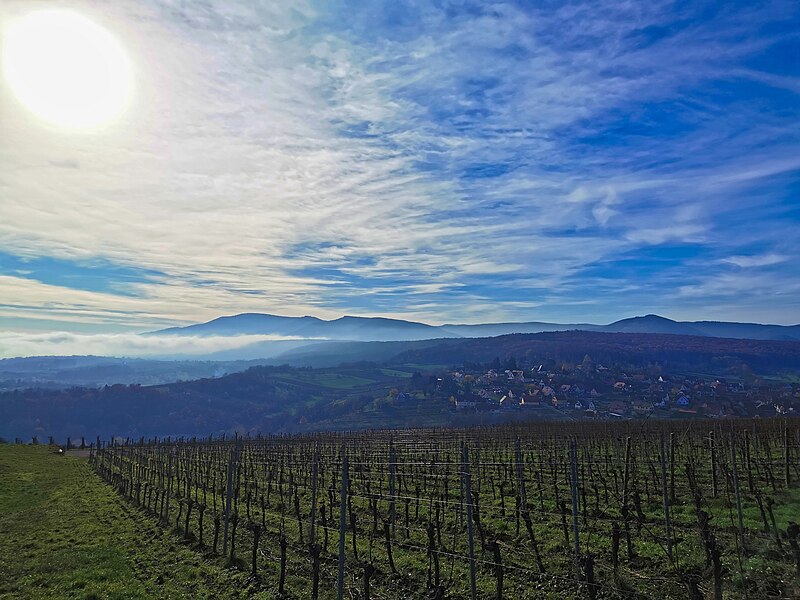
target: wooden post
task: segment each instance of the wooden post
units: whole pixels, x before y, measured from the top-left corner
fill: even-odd
[[[347,515],[348,477],[348,458],[346,450],[343,447],[342,452],[341,493],[340,514],[339,548],[338,561],[337,600],[343,600],[344,592],[345,542]]]
[[[310,520],[309,543],[310,547],[314,546],[316,542],[315,533],[316,509],[317,503],[317,488],[319,459],[319,451],[317,445],[315,444],[313,457],[312,476],[312,488],[311,511]]]
[[[784,435],[783,444],[784,470],[785,485],[787,489],[791,486],[790,469],[790,451],[788,441],[788,425],[785,419],[784,421],[783,426],[783,431]]]
[[[623,520],[625,534],[628,559],[632,559],[634,555],[634,551],[630,533],[630,513],[628,492],[629,492],[630,463],[631,449],[631,437],[627,435],[625,446],[625,455],[623,483],[623,501],[621,509]]]
[[[742,551],[746,553],[745,546],[745,542],[743,522],[743,517],[739,482],[737,464],[737,460],[735,446],[735,440],[732,433],[730,442],[732,469],[733,480],[738,520],[738,528],[741,541]]]
[[[471,479],[469,461],[469,454],[466,445],[462,445],[462,474],[464,483],[466,510],[468,541],[471,594],[471,600],[476,600],[477,596],[474,548],[473,523],[473,502],[471,492]]]
[[[669,450],[670,476],[670,492],[669,497],[671,503],[675,503],[675,432],[670,432]]]
[[[389,478],[390,514],[391,533],[394,537],[395,529],[396,516],[395,485],[396,456],[393,441],[390,441],[389,456]]]
[[[752,472],[751,456],[750,445],[750,434],[749,430],[745,430],[745,455],[746,465],[748,477],[748,488],[750,493],[753,494],[755,490],[754,489],[754,484]]]
[[[521,511],[524,513],[528,511],[527,495],[526,490],[523,469],[522,455],[521,451],[519,438],[517,438],[515,442],[515,455],[516,471],[518,482],[518,487],[521,506]]]
[[[310,549],[310,551],[312,558],[312,600],[318,600],[319,581],[320,561],[320,555],[323,548],[318,544],[313,544]]]
[[[712,495],[713,498],[717,498],[718,494],[717,477],[717,465],[715,441],[714,431],[713,430],[709,432],[709,439],[711,458],[711,473]]]
[[[496,600],[503,600],[503,579],[504,577],[502,561],[499,544],[497,540],[494,540],[489,543],[487,549],[492,551],[494,566],[496,581]]]
[[[227,556],[228,540],[228,535],[233,489],[233,483],[238,461],[239,446],[237,441],[232,449],[229,461],[227,476],[226,497],[224,521],[223,544],[223,556]]]
[[[173,479],[172,464],[173,454],[170,452],[168,456],[167,478],[166,497],[166,505],[164,513],[163,518],[167,522],[169,522],[169,507],[172,488],[173,483]]]
[[[661,470],[664,515],[665,523],[665,530],[667,545],[667,550],[670,560],[673,560],[672,538],[670,512],[670,505],[666,472],[666,462],[664,438],[662,436],[660,440],[660,450],[659,454]]]
[[[390,530],[390,524],[388,520],[383,522],[384,529],[385,543],[386,547],[388,560],[390,568],[392,575],[397,574],[397,570],[393,558]]]
[[[285,594],[285,580],[287,556],[287,548],[288,542],[285,535],[281,535],[279,542],[280,552],[280,559],[279,590],[279,594],[282,598]]]
[[[631,440],[630,436],[626,437],[625,450],[624,465],[623,488],[623,505],[627,507],[628,501],[628,487],[629,477],[631,445]]]
[[[571,482],[572,512],[572,520],[573,530],[576,577],[579,581],[581,579],[580,556],[579,530],[578,515],[578,486],[576,441],[572,440],[570,444]]]

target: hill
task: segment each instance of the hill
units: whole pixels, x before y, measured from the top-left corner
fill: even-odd
[[[562,362],[579,363],[588,353],[594,361],[606,364],[629,365],[639,368],[649,365],[659,365],[671,371],[708,373],[723,377],[747,369],[764,374],[774,374],[784,372],[800,373],[800,341],[755,340],[643,333],[617,333],[569,331],[534,334],[517,334],[484,339],[458,340],[417,349],[410,349],[393,357],[392,361],[459,365],[466,362],[486,363],[497,357],[503,359],[513,356],[528,362],[547,362],[553,365]]]
[[[373,341],[395,341],[429,339],[439,337],[451,337],[455,335],[426,324],[390,318],[345,316],[334,320],[323,320],[312,316],[296,317],[286,317],[267,314],[248,313],[238,315],[221,317],[208,322],[185,327],[164,329],[150,334],[163,335],[277,335],[311,339],[323,339]]]
[[[616,374],[687,374],[752,381],[759,377],[796,378],[800,372],[800,342],[747,340],[690,336],[572,331],[509,335],[492,338],[448,339],[420,342],[362,342],[332,343],[294,359],[303,366],[316,362],[328,364],[349,359],[350,365],[322,368],[298,368],[290,366],[260,366],[223,376],[151,386],[117,385],[98,388],[77,387],[58,390],[37,389],[0,392],[0,435],[6,438],[53,435],[59,438],[85,436],[209,435],[234,432],[283,432],[313,429],[453,425],[455,418],[447,401],[451,393],[440,394],[440,403],[420,399],[395,405],[384,401],[393,389],[407,391],[409,378],[422,372],[433,379],[434,388],[448,367],[512,363],[557,372],[574,369],[589,355],[593,364],[602,364]]]
[[[117,384],[132,384],[153,385],[183,380],[217,377],[247,369],[266,361],[179,361],[121,358],[94,356],[44,356],[22,358],[0,359],[0,391],[34,387],[47,388],[60,388],[74,386],[94,387]]]
[[[628,318],[605,325],[584,323],[568,324],[537,322],[429,325],[424,323],[396,319],[347,316],[332,320],[323,320],[312,316],[290,317],[253,313],[221,317],[204,323],[153,332],[149,335],[225,335],[266,335],[285,336],[307,340],[360,341],[407,341],[443,338],[488,337],[511,334],[577,330],[625,333],[650,333],[772,340],[800,340],[800,325],[789,326],[707,321],[682,322],[655,315]]]

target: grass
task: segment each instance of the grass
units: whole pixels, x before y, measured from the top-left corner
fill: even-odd
[[[242,570],[222,568],[222,561],[180,539],[180,535],[122,498],[91,471],[85,459],[57,456],[44,446],[0,446],[0,598],[276,598],[277,562],[275,538],[280,521],[290,541],[287,583],[290,598],[309,598],[309,560],[307,551],[299,541],[299,527],[291,515],[284,520],[283,498],[267,500],[267,532],[259,548],[261,582],[251,582]],[[531,570],[517,572],[513,566],[506,574],[506,598],[584,599],[587,595],[573,581],[571,542],[563,537],[557,505],[545,480],[542,511],[537,510],[537,485],[528,489],[536,532],[549,575],[536,577],[526,534],[515,530],[513,495],[495,495],[495,484],[513,456],[494,454],[500,468],[480,476],[476,468],[474,483],[481,482],[481,521],[491,536],[502,541],[505,563]],[[588,522],[581,520],[582,546],[597,556],[596,571],[601,599],[685,597],[685,591],[665,559],[663,546],[656,542],[662,521],[660,489],[641,495],[647,527],[633,536],[638,557],[624,562],[618,579],[610,573],[610,520],[619,519],[618,500],[614,491],[599,513],[593,514],[590,493]],[[739,566],[728,490],[722,482],[717,500],[704,488],[704,505],[714,516],[714,531],[724,550],[725,599],[795,597],[800,584],[787,552],[777,552],[771,535],[761,532],[761,517],[749,494],[743,491],[744,521],[749,545]],[[362,558],[370,554],[379,568],[374,582],[378,598],[406,598],[422,587],[428,566],[425,553],[426,533],[421,527],[433,517],[434,504],[427,501],[424,490],[419,508],[412,505],[410,539],[398,534],[394,549],[399,575],[390,575],[380,535],[371,543],[368,499],[355,476],[353,504],[360,524],[359,546]],[[676,537],[684,540],[676,550],[681,566],[703,574],[705,589],[710,586],[689,493],[679,476],[676,503],[671,507]],[[800,489],[776,489],[769,494],[776,500],[775,517],[780,530],[800,514]],[[321,598],[331,598],[336,574],[336,534],[334,518],[328,550],[323,554]],[[443,548],[464,556],[466,543],[454,509],[444,513]],[[448,598],[466,598],[467,573],[465,561],[448,560],[446,552],[442,557],[442,571],[454,582]],[[493,597],[494,576],[490,566],[480,564],[478,578],[479,598]],[[237,541],[238,564],[246,570],[250,544],[245,528],[240,525]],[[347,590],[357,590],[362,566],[348,559]],[[460,492],[455,480],[446,493],[452,507],[457,504]],[[309,506],[309,489],[298,488],[299,505]],[[425,473],[409,475],[412,489]],[[198,525],[196,519],[189,527],[196,534]],[[176,503],[169,520],[174,524]],[[742,576],[747,583],[747,594],[742,587]],[[646,470],[645,459],[638,466]]]
[[[58,456],[45,446],[0,446],[0,599],[45,599],[230,598],[249,597],[247,576],[238,571],[224,569],[204,557],[202,553],[182,544],[175,534],[126,502],[90,470],[87,459]]]
[[[413,373],[407,371],[403,371],[395,369],[385,368],[381,368],[380,371],[383,375],[385,375],[389,377],[405,379],[410,379],[413,375]]]
[[[276,375],[276,378],[293,382],[297,382],[315,385],[333,389],[345,390],[375,384],[376,380],[352,375],[325,372],[309,371],[297,371],[299,372],[283,373]]]

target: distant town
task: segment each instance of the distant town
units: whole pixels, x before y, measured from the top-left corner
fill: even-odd
[[[769,417],[800,414],[800,385],[796,384],[755,379],[751,382],[733,381],[715,377],[683,376],[642,372],[626,372],[595,363],[587,355],[581,364],[563,364],[556,368],[546,368],[541,364],[524,368],[512,359],[505,364],[456,369],[435,377],[414,373],[407,391],[395,394],[397,402],[412,401],[430,396],[450,402],[452,410],[462,413],[501,413],[507,411],[559,411],[566,418],[642,418],[701,417],[716,418],[742,416]]]

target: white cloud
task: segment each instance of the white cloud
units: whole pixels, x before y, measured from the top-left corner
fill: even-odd
[[[477,16],[450,17],[434,5],[420,6],[418,29],[394,36],[375,30],[382,7],[367,7],[345,16],[346,25],[326,26],[325,4],[289,3],[132,1],[108,3],[80,0],[74,5],[115,32],[131,54],[136,70],[136,95],[132,109],[118,124],[97,135],[75,136],[44,129],[23,112],[0,85],[0,252],[77,260],[96,258],[158,272],[145,282],[120,284],[115,293],[71,290],[17,277],[0,280],[0,313],[143,327],[206,320],[222,314],[251,311],[329,317],[355,312],[453,321],[479,314],[530,317],[529,309],[545,309],[543,289],[563,289],[565,282],[590,264],[641,248],[672,242],[732,246],[732,240],[714,230],[714,217],[738,209],[730,199],[744,185],[797,167],[781,141],[768,152],[746,152],[776,138],[781,124],[758,112],[759,128],[747,123],[750,113],[704,123],[677,139],[588,151],[574,139],[597,134],[607,112],[627,114],[642,101],[683,98],[691,86],[717,76],[759,45],[736,33],[768,18],[760,11],[742,9],[713,27],[688,27],[643,49],[628,40],[646,28],[674,20],[666,3],[605,3],[526,11],[502,4]],[[497,177],[465,182],[464,169],[481,164],[512,165],[512,171]],[[491,298],[491,282],[514,277],[524,302]],[[414,302],[361,305],[362,296],[381,297],[390,291],[415,297]],[[0,6],[0,21],[28,8],[27,0],[10,0]],[[564,305],[583,302],[577,287]]]
[[[721,263],[734,265],[743,268],[761,267],[775,265],[789,260],[788,256],[770,253],[762,255],[750,256],[732,256],[728,258],[721,259]]]
[[[199,356],[219,352],[244,348],[253,344],[268,342],[299,340],[303,338],[269,335],[216,336],[151,336],[127,333],[119,334],[79,334],[68,332],[33,333],[21,332],[0,332],[0,358],[10,358],[24,356],[62,356],[87,355],[129,357],[144,357]]]

